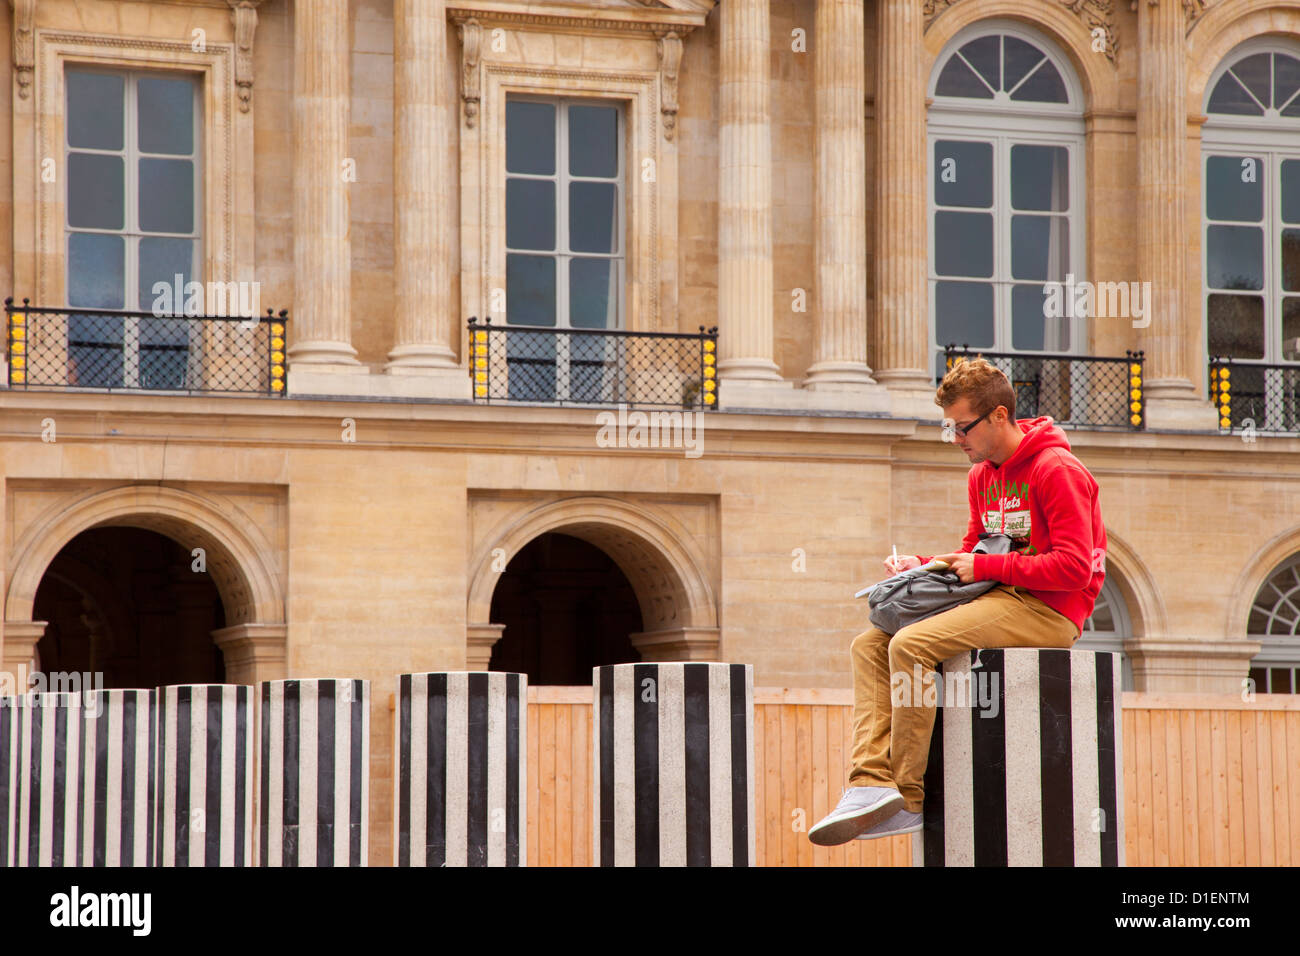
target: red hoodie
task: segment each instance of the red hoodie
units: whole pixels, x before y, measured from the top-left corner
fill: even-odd
[[[974,580],[991,580],[1022,587],[1073,622],[1081,634],[1084,621],[1091,615],[1104,578],[1104,560],[1107,541],[1098,502],[1098,485],[1086,468],[1072,453],[1064,432],[1047,416],[1016,421],[1025,436],[1011,457],[999,467],[986,460],[973,465],[967,477],[971,520],[960,551],[970,553],[979,540],[979,533],[1005,531],[1012,539],[1012,553],[1005,555],[973,555]]]

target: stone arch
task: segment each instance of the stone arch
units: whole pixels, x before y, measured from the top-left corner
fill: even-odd
[[[941,11],[924,35],[925,55],[923,64],[927,85],[940,56],[953,38],[964,29],[981,21],[1001,19],[1013,21],[1035,28],[1054,44],[1067,59],[1083,90],[1082,111],[1117,108],[1119,100],[1118,73],[1108,58],[1091,53],[1092,37],[1084,23],[1066,8],[1054,3],[1025,4],[1023,0],[987,0],[981,3],[958,3]]]
[[[1295,39],[1300,35],[1300,9],[1283,5],[1275,0],[1234,0],[1232,4],[1222,3],[1211,7],[1195,21],[1187,39],[1187,67],[1186,86],[1187,108],[1189,115],[1202,115],[1208,82],[1218,65],[1238,46],[1247,40],[1270,35]]]
[[[645,660],[719,660],[719,633],[715,593],[703,570],[704,564],[694,549],[664,515],[642,505],[612,497],[584,496],[546,502],[518,514],[501,529],[480,543],[471,561],[467,608],[469,668],[486,669],[492,646],[501,634],[501,625],[490,624],[490,607],[499,572],[492,568],[509,562],[528,542],[547,532],[559,532],[577,537],[604,551],[619,565],[635,592],[641,611],[644,630],[630,639]]]
[[[9,563],[11,572],[5,599],[5,643],[36,643],[44,626],[31,620],[36,591],[44,574],[58,552],[78,534],[93,527],[126,526],[158,532],[190,550],[203,547],[207,569],[221,596],[228,626],[212,635],[226,657],[228,681],[244,683],[282,676],[286,630],[283,585],[276,571],[271,547],[253,523],[234,506],[180,489],[151,485],[130,485],[89,493],[54,510],[30,525],[16,542]],[[26,660],[23,649],[5,646],[4,659],[7,665]]]
[[[1223,625],[1226,638],[1248,641],[1248,624],[1250,610],[1256,595],[1267,580],[1283,562],[1300,551],[1300,526],[1295,526],[1280,533],[1268,541],[1247,560],[1233,585],[1227,604],[1227,615]]]
[[[1126,604],[1133,639],[1160,637],[1167,633],[1167,613],[1155,581],[1131,545],[1107,526],[1107,547],[1106,564],[1116,572],[1113,582]]]

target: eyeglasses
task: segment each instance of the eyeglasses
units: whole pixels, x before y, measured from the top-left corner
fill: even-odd
[[[962,426],[954,425],[954,429],[961,437],[965,438],[970,431],[996,409],[996,408],[987,411],[980,416],[968,425]]]

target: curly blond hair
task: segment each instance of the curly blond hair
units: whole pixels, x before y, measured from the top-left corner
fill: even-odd
[[[942,407],[950,406],[963,397],[967,398],[975,415],[982,415],[1000,405],[1006,407],[1010,421],[1015,421],[1016,405],[1015,392],[1005,373],[981,357],[971,359],[959,359],[944,377],[936,392],[935,403]]]

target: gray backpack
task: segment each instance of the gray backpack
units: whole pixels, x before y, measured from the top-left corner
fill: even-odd
[[[991,580],[962,584],[953,570],[931,571],[912,569],[897,574],[873,586],[868,593],[869,619],[874,626],[891,635],[904,627],[970,601],[996,587],[999,582]],[[1010,552],[1011,538],[1003,533],[982,533],[971,553],[990,554],[1006,554]]]

